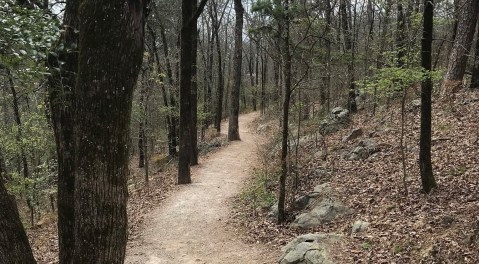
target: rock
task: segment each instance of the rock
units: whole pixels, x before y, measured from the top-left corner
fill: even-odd
[[[332,199],[323,199],[320,203],[314,206],[314,207],[311,211],[298,215],[292,224],[293,227],[304,228],[310,228],[318,226],[324,223],[330,222],[339,216],[345,213],[349,212],[349,209],[339,202]]]
[[[342,236],[335,234],[330,234],[321,233],[317,234],[310,234],[302,235],[289,242],[286,246],[282,248],[283,254],[280,258],[279,261],[280,264],[332,264],[333,262],[329,259],[328,254],[327,248],[330,243],[339,241]]]
[[[379,149],[378,144],[377,144],[375,139],[369,138],[368,138],[360,141],[359,146],[365,147],[369,154],[369,155],[373,154],[379,151]]]
[[[336,107],[331,110],[331,114],[336,115],[337,115],[344,111],[345,109],[341,107]]]
[[[360,220],[357,220],[353,225],[352,229],[352,233],[358,233],[367,230],[368,226],[369,226],[369,222],[364,221]]]
[[[411,106],[416,109],[421,107],[421,99],[416,99],[411,101]]]
[[[347,159],[348,160],[360,160],[368,158],[369,154],[368,150],[364,147],[360,146],[357,146],[357,147],[352,150],[354,151],[352,151]]]
[[[344,125],[350,121],[349,116],[349,112],[348,110],[341,107],[336,107],[331,110],[331,111],[328,118],[320,122],[320,133],[324,135],[334,133],[341,129]]]
[[[319,197],[324,198],[331,194],[332,193],[332,189],[329,183],[322,183],[324,184],[317,185],[314,189],[309,195],[308,193],[309,198],[313,198],[318,199]]]
[[[330,119],[334,121],[344,122],[345,121],[349,121],[349,110],[345,109],[341,107],[336,107],[331,110]]]
[[[341,128],[341,124],[336,122],[328,122],[327,120],[323,120],[320,124],[320,126],[319,130],[322,135],[325,135],[334,133],[340,130]]]
[[[277,203],[271,206],[267,215],[269,219],[276,220],[278,217],[278,205]]]
[[[363,134],[363,130],[360,128],[356,128],[351,131],[349,135],[345,136],[342,140],[342,142],[345,142],[356,139],[362,136]]]
[[[309,203],[310,197],[307,195],[303,195],[305,196],[298,197],[298,198],[294,200],[293,204],[296,209],[298,210],[302,210],[306,208]]]
[[[375,140],[371,138],[367,138],[360,141],[358,145],[349,153],[343,154],[343,158],[347,160],[362,160],[366,159],[371,155],[379,151],[379,148]]]

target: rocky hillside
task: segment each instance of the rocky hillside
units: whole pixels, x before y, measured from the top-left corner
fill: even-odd
[[[388,108],[380,109],[373,117],[370,111],[363,110],[353,116],[345,115],[340,108],[334,109],[327,120],[314,119],[305,122],[301,132],[297,167],[295,163],[295,143],[292,143],[292,162],[289,187],[289,202],[290,222],[281,226],[275,224],[275,208],[267,206],[274,204],[277,170],[277,148],[275,143],[269,144],[269,150],[264,152],[265,160],[270,160],[257,174],[251,185],[238,200],[239,208],[232,220],[250,232],[251,240],[279,246],[286,245],[281,263],[346,263],[479,263],[479,117],[479,92],[465,92],[457,95],[453,103],[433,102],[433,129],[432,152],[434,174],[438,183],[438,188],[428,195],[421,193],[418,162],[420,118],[420,101],[416,100],[407,103],[405,114],[403,146],[401,146],[401,111],[399,106],[393,104]],[[265,120],[257,127],[260,131],[272,133],[276,124]]]

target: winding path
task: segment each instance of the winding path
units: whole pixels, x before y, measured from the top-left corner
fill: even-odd
[[[128,247],[126,263],[169,264],[200,264],[204,263],[239,264],[250,264],[275,263],[276,256],[263,246],[256,244],[248,244],[242,241],[239,236],[228,229],[226,221],[230,211],[228,202],[231,198],[239,193],[257,159],[256,150],[262,138],[248,130],[249,125],[257,115],[257,112],[239,116],[241,142],[233,142],[210,156],[192,169],[193,184],[183,186],[170,197],[158,208],[150,212],[145,218],[148,222],[138,239]],[[227,122],[222,124],[222,131],[227,131]]]

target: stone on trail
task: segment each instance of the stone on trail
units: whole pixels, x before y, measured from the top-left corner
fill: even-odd
[[[365,231],[369,226],[370,225],[369,222],[360,220],[357,220],[353,225],[352,230],[352,234],[357,233]]]
[[[290,242],[282,249],[283,253],[279,260],[279,264],[333,264],[333,263],[328,256],[328,252],[327,248],[330,243],[339,241],[342,236],[335,234],[317,233],[319,234],[308,234],[302,235],[296,238]]]

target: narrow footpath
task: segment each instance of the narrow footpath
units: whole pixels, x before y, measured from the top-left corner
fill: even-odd
[[[239,116],[239,120],[241,141],[231,143],[208,157],[192,169],[193,184],[182,186],[156,209],[145,216],[146,226],[137,240],[128,245],[126,263],[169,264],[200,264],[204,263],[245,264],[275,263],[277,256],[261,245],[257,244],[248,244],[242,241],[239,236],[226,227],[228,215],[231,210],[229,201],[240,192],[243,185],[249,176],[252,168],[257,161],[257,147],[264,139],[247,129],[251,122],[257,117],[258,113],[252,113]],[[228,122],[223,122],[222,131],[226,134]]]

